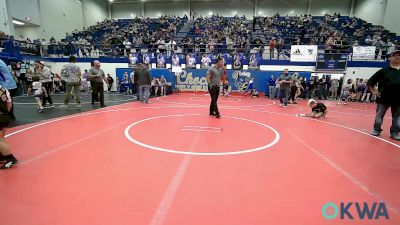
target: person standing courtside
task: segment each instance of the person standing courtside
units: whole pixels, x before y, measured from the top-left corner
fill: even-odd
[[[41,82],[43,87],[45,88],[47,93],[47,97],[43,97],[43,107],[46,107],[47,100],[50,104],[51,109],[52,108],[56,107],[53,104],[53,102],[51,96],[50,96],[52,84],[51,73],[50,69],[44,65],[44,62],[40,61],[35,61],[34,76],[39,76],[40,82]]]
[[[139,91],[138,99],[142,102],[147,104],[149,103],[148,98],[149,100],[151,82],[152,78],[151,80],[150,72],[147,68],[147,65],[139,64],[138,63],[137,70],[135,71],[134,78],[134,83],[138,85]]]
[[[91,79],[92,83],[92,105],[93,105],[95,100],[98,95],[100,95],[100,101],[101,107],[105,107],[104,100],[104,89],[103,80],[107,83],[104,72],[101,68],[100,70],[100,62],[97,60],[95,60],[93,64],[93,66],[89,71],[89,78]]]
[[[5,136],[6,128],[9,124],[10,119],[10,115],[9,115],[12,105],[12,100],[9,91],[5,88],[0,85],[0,169],[7,169],[13,167],[17,162],[17,160],[11,152],[10,152],[8,144],[6,143]]]
[[[69,64],[65,65],[62,69],[61,74],[63,78],[66,82],[66,95],[64,101],[64,105],[60,106],[61,107],[66,107],[68,104],[71,96],[71,92],[72,88],[74,89],[76,102],[77,106],[75,107],[81,108],[80,95],[81,70],[80,69],[75,63],[76,63],[76,57],[74,56],[70,56],[69,60]]]
[[[208,83],[208,88],[210,93],[211,99],[210,107],[209,111],[209,115],[214,116],[217,118],[221,118],[217,103],[220,90],[220,88],[221,80],[225,70],[224,65],[224,59],[220,57],[218,58],[217,59],[216,64],[208,69],[208,73],[206,78]]]
[[[389,108],[391,108],[392,118],[392,124],[390,130],[390,135],[392,139],[396,140],[400,140],[400,125],[399,121],[400,113],[400,50],[395,50],[397,51],[392,52],[389,58],[390,64],[389,66],[378,71],[368,80],[368,86],[372,93],[377,96],[376,103],[377,103],[376,116],[374,124],[374,129],[370,134],[374,136],[379,136],[382,130],[381,126],[382,126],[384,116]],[[376,84],[378,84],[378,89],[375,88]]]
[[[288,97],[290,89],[291,83],[292,83],[292,79],[289,74],[289,70],[287,69],[285,69],[283,74],[281,75],[280,76],[277,81],[280,83],[280,90],[279,88],[280,94],[279,98],[280,100],[280,106],[287,107],[288,101]]]

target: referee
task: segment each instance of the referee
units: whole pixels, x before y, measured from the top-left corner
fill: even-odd
[[[220,90],[220,85],[222,77],[224,73],[224,59],[220,57],[218,58],[217,59],[216,64],[208,69],[208,73],[206,78],[208,83],[208,87],[211,98],[211,102],[209,111],[209,115],[214,116],[219,119],[221,117],[218,109],[217,102]]]
[[[376,116],[374,124],[374,129],[370,134],[374,136],[379,136],[382,130],[381,126],[382,126],[384,116],[389,108],[391,108],[392,118],[392,125],[390,129],[390,135],[392,139],[396,140],[400,140],[400,126],[399,122],[400,116],[400,50],[396,50],[391,54],[389,58],[390,62],[389,66],[380,70],[373,75],[368,81],[368,86],[372,93],[376,95],[377,99],[376,100],[377,108],[376,112]],[[378,89],[375,88],[376,84],[378,84]]]

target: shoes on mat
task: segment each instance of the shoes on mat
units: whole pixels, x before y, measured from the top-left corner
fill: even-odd
[[[375,130],[373,130],[370,134],[373,136],[380,136],[380,133],[382,132]]]
[[[398,134],[394,135],[391,135],[391,138],[395,140],[400,141],[400,135]]]

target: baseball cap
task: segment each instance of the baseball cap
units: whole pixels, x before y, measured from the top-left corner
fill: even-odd
[[[396,50],[392,52],[391,55],[392,56],[398,53],[400,53],[400,50]]]

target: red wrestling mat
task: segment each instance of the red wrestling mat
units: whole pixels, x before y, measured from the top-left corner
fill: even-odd
[[[326,102],[329,112],[327,118],[318,120],[296,117],[296,114],[310,112],[304,101],[286,108],[279,107],[277,102],[265,99],[236,96],[220,97],[219,104],[222,120],[208,116],[209,96],[201,94],[182,94],[153,99],[151,104],[130,103],[8,130],[7,141],[20,162],[15,168],[0,172],[0,212],[1,224],[15,225],[91,225],[129,224],[142,225],[271,225],[372,224],[399,224],[400,196],[398,192],[400,185],[400,147],[398,142],[387,139],[390,115],[385,120],[383,138],[376,138],[368,135],[374,119],[374,104],[361,104],[337,105],[333,102]],[[364,202],[370,210],[376,202],[375,209],[361,219],[356,207],[364,209]],[[338,207],[328,207],[324,212],[327,217],[337,214],[334,219],[327,219],[322,212],[323,206],[331,201]],[[352,203],[344,212],[340,204]],[[384,218],[385,211],[390,219]]]

